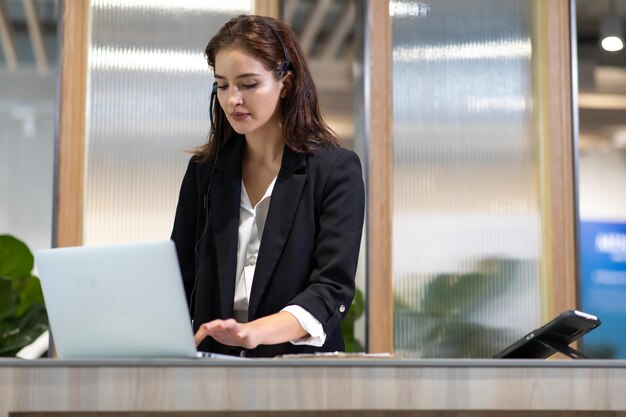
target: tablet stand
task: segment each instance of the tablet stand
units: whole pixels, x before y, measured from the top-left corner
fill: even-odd
[[[587,356],[565,344],[554,341],[541,338],[537,338],[539,339],[535,339],[536,342],[544,346],[555,350],[559,352],[572,359],[589,359]]]

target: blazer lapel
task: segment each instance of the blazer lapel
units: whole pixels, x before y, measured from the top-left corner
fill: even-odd
[[[237,256],[238,233],[241,187],[241,173],[244,139],[237,136],[232,138],[221,150],[216,165],[214,174],[211,179],[210,213],[216,249],[218,278],[221,304],[221,318],[232,318]]]
[[[283,153],[283,157],[280,171],[271,196],[270,206],[266,220],[250,295],[248,315],[249,320],[256,318],[256,311],[264,291],[274,272],[277,263],[281,256],[283,248],[292,226],[294,218],[306,181],[306,174],[304,170],[306,163],[306,155],[295,153],[285,146]]]

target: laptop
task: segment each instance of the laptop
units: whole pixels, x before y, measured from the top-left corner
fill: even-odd
[[[174,243],[170,240],[99,246],[89,246],[51,249],[38,251],[35,257],[56,349],[60,358],[157,358],[198,357],[193,337],[190,318]]]

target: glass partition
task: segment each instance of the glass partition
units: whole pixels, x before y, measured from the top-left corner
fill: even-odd
[[[421,357],[489,357],[529,330],[540,325],[541,293],[540,289],[541,233],[538,168],[539,164],[538,139],[534,125],[532,85],[531,2],[515,0],[438,0],[428,2],[392,1],[390,7],[393,29],[393,127],[394,159],[393,266],[395,349],[399,354]]]
[[[0,3],[3,32],[10,34],[0,45],[0,234],[10,234],[23,241],[34,251],[51,247],[52,237],[53,178],[54,154],[55,104],[58,42],[57,38],[58,0],[41,0],[33,3],[33,9],[25,9],[26,2],[10,1]]]
[[[93,244],[169,238],[179,189],[189,155],[187,151],[205,141],[209,130],[209,107],[210,89],[213,79],[202,53],[209,39],[225,21],[234,16],[252,11],[252,0],[219,2],[195,0],[177,1],[131,0],[92,0],[91,5],[91,39],[89,47],[88,120],[84,225],[84,244]]]

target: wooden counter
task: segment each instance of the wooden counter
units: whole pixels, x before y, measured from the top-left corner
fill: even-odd
[[[33,361],[0,359],[0,417],[61,416],[68,412],[89,416],[119,415],[136,416],[160,415],[249,417],[266,415],[279,416],[301,415],[310,417],[325,415],[344,417],[467,416],[626,416],[626,361],[579,360],[575,361],[477,360],[308,359],[220,360],[105,360],[71,361],[47,359]]]

